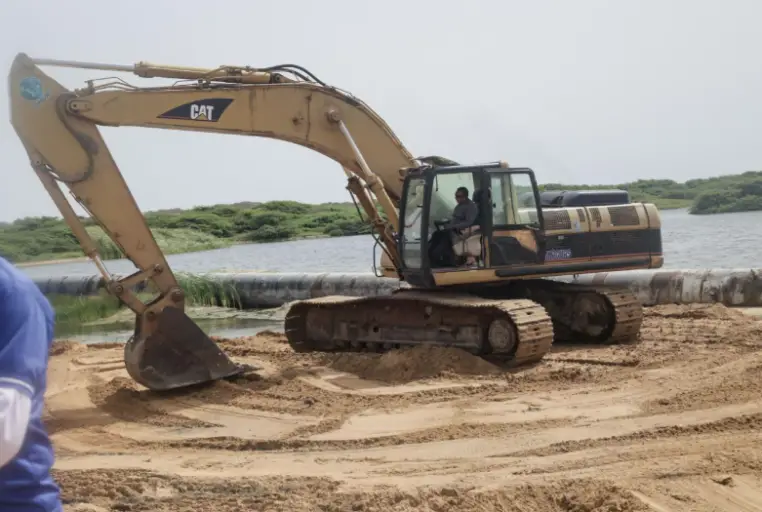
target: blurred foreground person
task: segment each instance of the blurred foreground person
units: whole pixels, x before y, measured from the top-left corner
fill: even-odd
[[[46,430],[41,419],[47,380],[48,353],[54,337],[54,313],[50,304],[32,280],[6,260],[0,256],[0,511],[17,512],[63,512],[59,489],[49,473],[54,461],[54,453]]]

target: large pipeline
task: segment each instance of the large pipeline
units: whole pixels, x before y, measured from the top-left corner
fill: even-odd
[[[402,286],[408,286],[396,279],[376,277],[373,273],[291,273],[269,274],[247,273],[205,274],[209,278],[228,289],[234,289],[240,299],[241,307],[245,309],[276,307],[292,301],[333,295],[356,296],[361,297],[389,295]]]
[[[711,269],[707,270],[686,269],[682,270],[647,270],[612,272],[552,278],[560,281],[609,286],[625,286],[631,289],[645,306],[674,303],[721,303],[728,306],[751,307],[762,307],[762,269]],[[373,296],[388,295],[405,284],[390,278],[381,278],[365,273],[299,273],[277,274],[255,273],[213,273],[203,275],[208,279],[234,291],[243,309],[275,307],[295,300],[319,297],[328,295]],[[103,280],[98,276],[77,276],[34,280],[44,294],[95,295],[103,286]]]
[[[203,279],[208,280],[216,285],[208,288],[210,294],[216,294],[219,305],[223,303],[223,296],[235,299],[241,309],[253,309],[275,307],[297,300],[333,295],[358,296],[375,296],[388,295],[406,284],[392,278],[379,278],[370,273],[210,273],[203,275]],[[105,281],[100,275],[52,278],[34,278],[34,281],[45,295],[56,294],[74,296],[86,296],[98,294],[105,286]],[[134,291],[144,291],[145,285],[133,287]]]
[[[644,306],[675,303],[681,304],[702,303],[719,303],[733,307],[762,307],[762,269],[684,269],[682,270],[640,270],[579,275],[571,277],[554,278],[562,281],[583,284],[601,285],[615,287],[628,287]]]

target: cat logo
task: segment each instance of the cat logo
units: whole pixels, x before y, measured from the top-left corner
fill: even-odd
[[[165,119],[188,120],[202,122],[218,122],[221,117],[233,100],[228,98],[211,98],[187,103],[173,108],[157,117],[161,119]]]
[[[190,104],[190,115],[191,119],[201,121],[214,121],[214,105],[198,104]]]

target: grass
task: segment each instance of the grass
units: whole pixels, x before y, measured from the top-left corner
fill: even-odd
[[[232,241],[219,238],[207,233],[187,228],[174,229],[162,228],[153,228],[152,232],[157,243],[165,254],[176,254],[216,249],[232,245]],[[99,252],[104,260],[123,258],[122,252],[99,226],[90,226],[86,229],[97,245]]]
[[[640,201],[654,203],[658,209],[663,210],[669,210],[689,208],[692,204],[691,200],[682,199],[662,198],[653,198],[651,199],[647,198]]]
[[[195,207],[187,210],[178,209],[147,212],[145,218],[164,254],[188,253],[225,247],[238,243],[269,242],[322,237],[334,237],[367,234],[372,230],[366,219],[360,217],[353,203],[308,204],[291,201],[271,201],[263,203],[248,202]],[[545,190],[623,189],[628,191],[632,200],[654,203],[660,209],[690,208],[692,214],[703,214],[736,211],[762,210],[762,170],[705,179],[695,179],[680,183],[670,180],[642,180],[612,185],[572,185],[555,183],[540,185]],[[63,221],[52,216],[19,219],[9,224],[0,224],[0,255],[16,263],[61,259],[82,256],[77,240]],[[117,247],[91,219],[82,219],[104,259],[115,259],[123,256]]]
[[[369,224],[358,216],[356,207],[350,203],[331,203],[311,205],[287,201],[275,201],[267,203],[241,203],[234,205],[201,206],[188,210],[172,210],[146,213],[145,217],[160,248],[166,254],[187,253],[222,248],[241,243],[268,242],[310,238],[354,235],[371,233]],[[39,262],[83,257],[79,243],[63,220],[53,217],[29,217],[0,225],[0,255],[15,263]],[[91,219],[81,218],[103,259],[116,259],[124,257],[117,246]]]
[[[217,306],[229,308],[236,308],[240,309],[241,305],[240,296],[234,286],[229,283],[221,283],[208,277],[203,274],[175,273],[178,281],[186,295],[186,304],[197,306]]]
[[[691,214],[702,214],[762,210],[762,171],[748,171],[740,174],[732,174],[700,179],[693,179],[682,183],[667,179],[655,180],[641,180],[613,185],[576,185],[550,184],[542,185],[541,188],[574,190],[610,188],[623,189],[629,192],[632,200],[654,203],[659,209],[689,208]]]
[[[48,295],[47,297],[55,312],[57,326],[68,327],[74,325],[79,325],[106,318],[115,314],[123,307],[118,299],[108,294],[105,290],[101,290],[98,295],[92,296],[73,296],[54,294]]]
[[[48,261],[84,257],[78,242],[69,228],[62,220],[50,217],[20,219],[9,225],[0,226],[0,255],[15,263]],[[233,244],[233,240],[220,238],[206,232],[188,228],[180,228],[174,229],[155,227],[152,232],[161,250],[166,254],[173,254],[202,251],[227,247]],[[90,225],[85,228],[93,240],[102,258],[106,260],[123,258],[122,252],[98,225]]]
[[[56,314],[57,331],[68,331],[79,326],[108,318],[127,309],[117,298],[109,294],[105,289],[100,289],[97,295],[89,296],[73,296],[53,294],[47,296]],[[203,275],[197,275],[182,273],[175,273],[178,281],[186,295],[185,306],[219,306],[229,308],[240,308],[240,297],[235,288],[230,284],[217,282]],[[149,285],[148,290],[137,293],[138,297],[145,302],[154,297],[153,289]]]

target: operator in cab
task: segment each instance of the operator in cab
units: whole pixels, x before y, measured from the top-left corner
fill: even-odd
[[[462,231],[475,225],[478,217],[478,207],[476,203],[470,199],[467,187],[459,187],[454,195],[457,203],[453,211],[452,216],[446,227],[456,231]]]
[[[451,242],[456,249],[456,253],[466,254],[466,266],[472,267],[476,265],[476,259],[472,254],[471,248],[465,246],[469,243],[469,238],[479,230],[478,222],[479,210],[478,206],[469,196],[469,190],[463,186],[456,189],[455,198],[457,203],[454,209],[450,220],[445,223],[443,227],[451,230]]]

